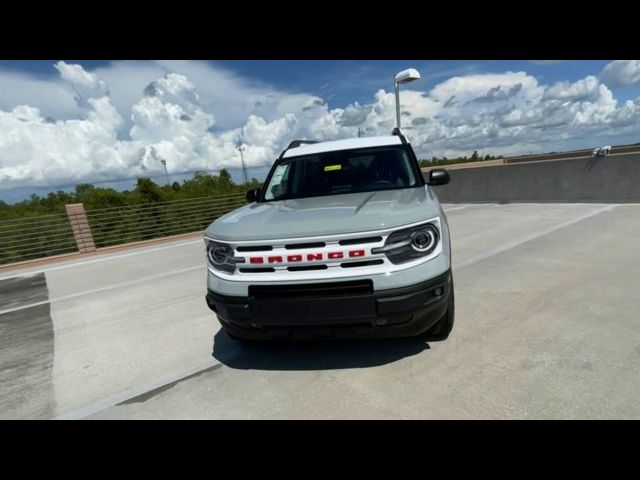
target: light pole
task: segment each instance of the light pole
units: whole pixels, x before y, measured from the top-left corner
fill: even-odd
[[[170,185],[170,179],[168,173],[166,162],[166,160],[162,159],[160,160],[164,168],[165,173],[167,180],[167,185]]]
[[[241,146],[237,148],[241,155],[241,160],[243,172],[244,182],[246,184],[250,183],[248,181],[247,172],[243,156],[243,151],[244,153],[245,149],[244,145]]]
[[[420,73],[416,69],[410,68],[397,73],[394,77],[395,94],[396,106],[396,113],[397,127],[400,131],[401,125],[400,102],[399,91],[400,93],[400,84],[404,84],[421,78]]]

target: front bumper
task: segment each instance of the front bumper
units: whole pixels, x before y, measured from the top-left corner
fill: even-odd
[[[296,338],[362,338],[415,336],[425,332],[446,314],[452,292],[452,282],[451,269],[430,280],[406,287],[374,292],[372,282],[341,282],[299,286],[287,289],[288,286],[250,290],[247,297],[225,296],[209,290],[206,296],[207,304],[217,315],[223,327],[235,336],[248,339],[277,338],[285,339]]]

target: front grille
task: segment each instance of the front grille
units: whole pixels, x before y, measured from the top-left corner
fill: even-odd
[[[406,267],[394,264],[391,250],[384,249],[393,234],[412,228],[417,228],[415,223],[400,227],[391,227],[358,232],[308,236],[293,236],[285,238],[225,242],[233,249],[236,280],[258,284],[266,281],[275,283],[284,282],[321,282],[325,280],[343,281],[359,278],[372,278],[377,275],[383,275],[391,271],[401,270],[431,260],[442,252],[442,245],[440,241],[434,251],[419,258],[409,258],[406,263]],[[433,224],[440,232],[440,218],[434,217],[423,222]]]
[[[286,298],[315,297],[332,296],[330,297],[364,295],[373,293],[373,285],[371,280],[360,280],[356,281],[338,282],[307,284],[275,285],[249,285],[249,297],[266,298]]]
[[[375,249],[384,246],[387,231],[384,235],[380,232],[370,232],[355,234],[339,234],[320,237],[301,237],[257,242],[253,240],[246,243],[240,242],[231,245],[234,250],[235,257],[245,259],[242,263],[238,262],[236,273],[245,280],[260,282],[269,279],[275,282],[291,280],[320,281],[326,278],[340,281],[362,275],[372,275],[384,273],[387,261],[385,253],[374,253]]]

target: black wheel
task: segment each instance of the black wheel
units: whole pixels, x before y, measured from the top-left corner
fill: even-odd
[[[449,305],[447,311],[439,321],[420,336],[422,338],[427,341],[442,341],[447,339],[453,329],[455,314],[455,305],[453,289],[453,283],[452,285],[452,290],[449,299]]]

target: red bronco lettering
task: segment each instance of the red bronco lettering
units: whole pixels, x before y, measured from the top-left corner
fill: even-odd
[[[360,249],[358,250],[353,250],[346,252],[340,251],[330,252],[326,255],[328,260],[332,260],[341,259],[348,255],[349,258],[365,257],[365,249]],[[279,256],[269,256],[265,258],[263,257],[249,257],[249,263],[254,264],[262,264],[266,262],[270,264],[281,263],[285,263],[283,257],[278,255]],[[308,262],[321,261],[325,258],[323,253],[311,253],[306,255],[306,259]],[[286,256],[286,263],[297,263],[303,261],[303,255],[297,254],[293,255]]]

